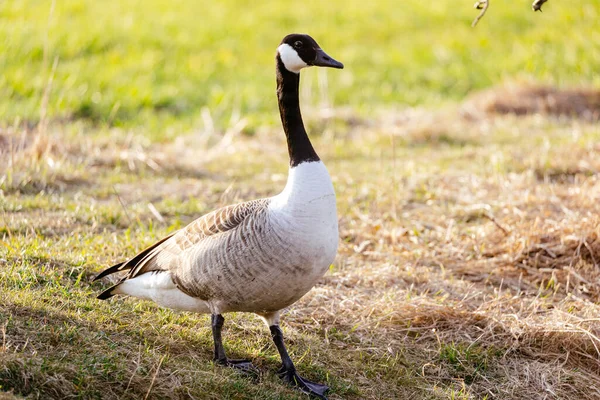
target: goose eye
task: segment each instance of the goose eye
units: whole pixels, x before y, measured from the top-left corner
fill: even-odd
[[[297,41],[294,43],[294,47],[298,49],[303,47],[303,43],[301,41]]]

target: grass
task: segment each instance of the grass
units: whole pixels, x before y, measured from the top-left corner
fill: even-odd
[[[226,315],[225,345],[232,358],[251,358],[262,372],[255,382],[213,364],[209,317],[169,311],[136,299],[95,300],[95,296],[111,282],[90,283],[95,273],[141,249],[206,212],[228,203],[276,194],[285,184],[287,161],[273,94],[272,61],[275,43],[288,31],[311,31],[329,53],[347,64],[346,70],[323,74],[312,70],[303,75],[303,109],[314,144],[332,174],[338,196],[341,242],[337,260],[318,285],[284,314],[282,326],[297,366],[308,378],[331,385],[331,399],[517,399],[562,398],[595,399],[600,397],[600,333],[598,322],[600,291],[600,130],[596,67],[599,41],[595,23],[600,3],[547,2],[542,15],[529,13],[529,5],[493,6],[475,30],[469,28],[475,10],[442,0],[433,7],[425,2],[328,3],[304,2],[300,8],[278,3],[248,6],[231,0],[200,7],[196,2],[62,2],[25,1],[0,3],[0,26],[7,49],[0,61],[0,304],[0,398],[167,399],[304,399],[275,376],[280,361],[264,324],[253,315]],[[471,90],[495,87],[473,96]],[[530,80],[552,87],[531,87]],[[496,87],[504,79],[517,83]]]
[[[314,143],[336,180],[342,242],[337,260],[320,284],[284,315],[283,327],[295,360],[310,379],[327,382],[332,388],[331,398],[567,398],[593,399],[600,395],[597,315],[600,292],[599,155],[600,131],[597,124],[564,117],[464,115],[454,106],[437,112],[411,109],[360,122],[343,110],[326,121],[313,113],[310,125],[328,125]],[[225,341],[233,357],[251,357],[262,372],[257,383],[211,364],[211,343],[208,316],[177,313],[131,299],[102,302],[94,298],[105,284],[89,284],[92,275],[217,206],[278,192],[284,183],[286,168],[284,141],[276,128],[248,137],[237,134],[223,154],[218,140],[183,136],[182,143],[148,144],[139,135],[120,142],[116,128],[106,137],[68,133],[70,125],[49,127],[44,139],[12,150],[3,178],[0,286],[2,346],[0,352],[0,387],[5,391],[35,398],[142,398],[259,398],[280,399],[303,398],[277,380],[278,356],[259,318],[240,314],[227,316]],[[4,138],[18,144],[22,133],[16,130]],[[195,161],[191,166],[182,155]]]
[[[346,70],[333,73],[310,71],[303,76],[305,95],[316,105],[328,104],[350,106],[366,116],[386,104],[437,105],[462,99],[469,91],[485,88],[507,78],[535,79],[558,86],[600,84],[596,70],[600,60],[600,39],[596,24],[600,11],[600,3],[596,0],[574,5],[565,1],[549,5],[543,14],[530,12],[530,4],[493,5],[485,19],[475,30],[469,26],[476,13],[469,4],[459,4],[451,0],[437,0],[434,5],[415,0],[399,3],[390,0],[367,3],[360,1],[305,1],[300,8],[279,2],[265,2],[248,7],[245,1],[227,0],[208,6],[194,1],[128,0],[107,4],[90,1],[41,2],[34,0],[0,3],[0,35],[5,38],[0,67],[0,121],[11,126],[16,119],[29,126],[40,119],[40,104],[47,93],[46,115],[54,119],[86,121],[93,125],[130,127],[158,140],[203,126],[200,110],[206,106],[219,126],[226,125],[232,113],[240,112],[246,120],[245,132],[252,133],[263,125],[276,123],[273,69],[274,48],[285,34],[295,31],[311,32],[331,55],[346,63]]]

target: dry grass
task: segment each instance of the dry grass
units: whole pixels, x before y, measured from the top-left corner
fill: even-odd
[[[563,89],[535,84],[511,83],[499,88],[489,89],[474,95],[465,103],[465,111],[469,113],[506,114],[526,115],[539,114],[553,116],[573,117],[585,119],[589,121],[600,121],[600,90],[587,88],[571,89]]]
[[[357,120],[350,111],[340,110],[311,120],[317,148],[334,176],[338,194],[342,243],[336,263],[318,286],[285,314],[284,328],[301,369],[314,379],[328,381],[333,387],[331,398],[595,399],[600,397],[600,306],[600,130],[581,119],[506,116],[466,115],[450,109],[441,111],[411,110],[384,113],[370,121]],[[0,388],[38,398],[62,398],[75,395],[86,398],[159,398],[302,398],[279,383],[273,372],[278,362],[266,331],[254,317],[234,316],[228,318],[227,346],[235,356],[251,356],[262,372],[257,384],[210,364],[211,343],[206,317],[175,313],[128,299],[101,304],[92,297],[101,287],[87,285],[90,275],[202,213],[224,203],[274,193],[284,184],[286,163],[281,133],[267,130],[248,138],[232,127],[228,139],[219,140],[225,130],[205,129],[171,143],[146,143],[136,135],[125,139],[116,131],[83,137],[50,125],[42,152],[32,144],[11,151],[11,164],[4,167],[3,193],[0,314],[4,342],[0,348]],[[4,132],[3,143],[15,143],[21,132]]]

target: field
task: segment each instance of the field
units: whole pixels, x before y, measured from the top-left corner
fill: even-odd
[[[309,32],[330,55],[347,65],[343,71],[308,70],[302,73],[302,107],[310,137],[333,177],[337,193],[341,241],[337,259],[319,285],[283,314],[282,328],[297,366],[308,378],[331,385],[330,399],[600,399],[600,74],[599,1],[580,2],[548,1],[542,14],[530,12],[530,1],[494,3],[475,30],[469,26],[476,13],[470,2],[424,1],[261,3],[248,8],[247,2],[141,1],[0,2],[0,34],[4,39],[0,70],[0,399],[85,399],[305,399],[275,376],[280,361],[266,327],[255,315],[227,314],[223,341],[232,358],[251,358],[261,373],[253,380],[213,364],[209,316],[163,310],[151,303],[122,298],[101,302],[94,297],[111,282],[90,283],[94,275],[218,206],[278,193],[285,183],[288,162],[274,94],[274,51],[282,36],[293,31]]]

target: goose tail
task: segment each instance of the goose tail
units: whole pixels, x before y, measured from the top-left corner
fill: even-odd
[[[92,282],[96,281],[108,275],[124,270],[125,269],[121,267],[123,267],[125,263],[123,262],[122,262],[120,263],[112,266],[103,271],[93,278]]]
[[[132,268],[128,267],[125,262],[121,263],[117,264],[110,267],[100,273],[95,277],[94,276],[93,282],[111,274]],[[115,285],[107,289],[97,296],[98,299],[105,300],[115,295],[116,294],[112,293],[115,288],[120,285],[121,281]]]
[[[116,294],[112,292],[120,285],[120,283],[118,284],[113,286],[107,289],[101,293],[97,296],[97,299],[104,300],[108,299],[114,296]]]

